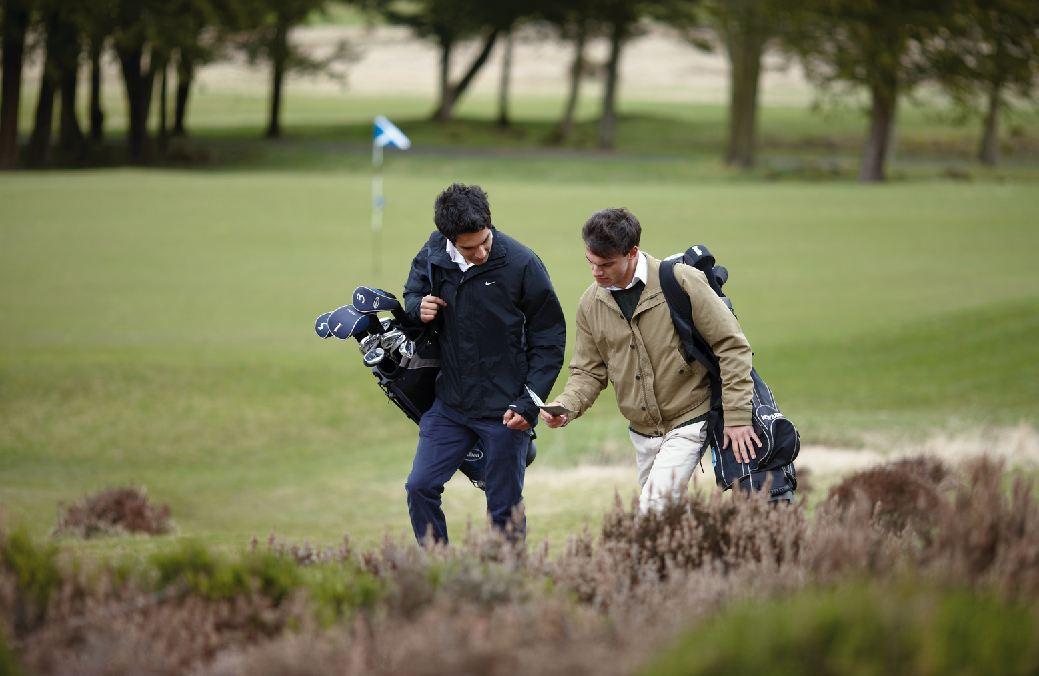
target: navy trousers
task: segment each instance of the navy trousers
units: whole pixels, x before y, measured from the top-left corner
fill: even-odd
[[[527,449],[531,441],[528,431],[509,430],[499,418],[474,418],[459,410],[448,406],[437,399],[421,419],[418,445],[411,472],[405,486],[409,511],[416,538],[422,543],[428,535],[440,542],[448,542],[447,523],[440,503],[445,484],[458,469],[467,454],[479,440],[486,454],[486,490],[487,510],[494,525],[510,534],[513,539],[523,539],[526,522],[521,512],[513,514],[521,504]]]

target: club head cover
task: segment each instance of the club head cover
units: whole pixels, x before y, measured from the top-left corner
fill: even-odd
[[[318,336],[323,339],[329,338],[332,334],[330,327],[328,322],[332,312],[327,312],[318,316],[315,322],[315,331]]]
[[[353,307],[359,312],[366,314],[388,311],[399,310],[401,306],[396,297],[390,292],[380,289],[364,286],[360,286],[355,289],[353,296]]]
[[[333,310],[328,320],[331,334],[337,338],[344,340],[349,338],[361,336],[369,332],[371,324],[371,318],[358,312],[350,304]]]

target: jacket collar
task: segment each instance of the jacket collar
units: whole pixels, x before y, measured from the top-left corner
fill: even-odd
[[[663,297],[659,271],[661,261],[646,253],[647,271],[644,289],[633,313],[633,318],[640,313],[663,302]],[[604,287],[598,286],[595,295],[597,299],[613,309],[619,314],[623,316],[619,307],[611,292]]]
[[[492,247],[486,262],[479,266],[473,266],[466,273],[472,275],[502,264],[508,253],[508,236],[498,230],[492,224],[491,229],[493,233]],[[431,235],[427,245],[430,249],[429,260],[431,264],[444,268],[458,270],[458,266],[451,258],[447,251],[447,238],[437,230]]]

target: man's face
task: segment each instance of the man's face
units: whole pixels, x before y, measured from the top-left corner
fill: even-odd
[[[492,246],[493,232],[489,227],[477,232],[459,234],[453,243],[455,247],[468,263],[478,266],[486,262]]]
[[[634,246],[627,254],[604,257],[598,256],[586,249],[586,257],[591,267],[591,272],[596,283],[603,287],[617,286],[624,287],[632,279],[637,262],[638,248]]]

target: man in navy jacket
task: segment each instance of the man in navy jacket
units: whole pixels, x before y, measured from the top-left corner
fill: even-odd
[[[535,253],[493,226],[487,196],[480,187],[455,183],[436,198],[434,219],[437,229],[414,259],[404,291],[405,309],[412,322],[435,326],[441,349],[441,371],[436,383],[436,401],[421,419],[418,447],[406,487],[409,511],[416,538],[446,542],[449,534],[440,502],[444,487],[478,439],[486,453],[486,504],[493,524],[515,538],[522,538],[526,526],[521,506],[526,454],[539,411],[526,391],[527,386],[543,399],[547,397],[562,366],[565,342],[565,319],[545,267]]]

